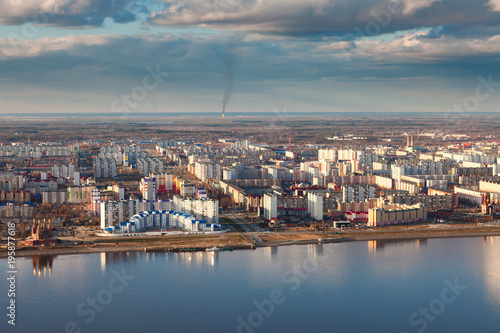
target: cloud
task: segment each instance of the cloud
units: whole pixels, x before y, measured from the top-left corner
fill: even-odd
[[[435,61],[453,60],[459,58],[469,58],[472,62],[475,57],[480,57],[486,55],[496,56],[500,55],[500,36],[495,36],[485,39],[480,39],[470,38],[468,39],[442,36],[439,38],[426,38],[426,34],[418,33],[413,33],[400,36],[390,41],[372,40],[359,41],[350,43],[344,42],[319,45],[318,50],[328,51],[333,50],[339,50],[353,53],[352,56],[361,57],[387,62],[407,62],[409,61],[421,63]],[[341,55],[341,51],[336,53]]]
[[[491,10],[496,11],[500,11],[500,0],[489,0],[488,4],[491,9]]]
[[[77,36],[71,35],[67,36],[54,38],[44,38],[32,40],[18,40],[10,38],[6,39],[0,39],[0,60],[6,60],[14,58],[20,58],[35,57],[59,51],[65,51],[69,53],[77,47],[87,46],[104,45],[108,43],[111,37],[106,35],[79,35]]]
[[[248,109],[269,111],[286,103],[290,110],[327,110],[342,105],[343,110],[363,110],[375,103],[379,109],[392,107],[396,109],[409,100],[415,109],[421,106],[420,101],[425,98],[430,110],[435,110],[433,103],[441,103],[441,94],[469,82],[476,84],[477,76],[500,72],[500,40],[497,36],[483,39],[450,37],[428,38],[427,33],[407,33],[390,40],[371,40],[343,41],[335,37],[317,39],[272,37],[262,38],[244,33],[220,34],[144,34],[131,36],[117,35],[73,35],[29,40],[0,39],[0,104],[7,107],[34,110],[41,105],[63,111],[88,108],[94,111],[109,112],[112,101],[141,83],[147,73],[146,65],[171,74],[150,96],[156,100],[159,110],[220,110],[220,93],[224,89],[225,53],[229,44],[237,60],[234,65],[234,93],[231,105],[232,110]],[[344,57],[344,46],[353,55],[350,63]],[[153,104],[146,102],[141,105],[142,110],[152,110]]]
[[[338,42],[328,43],[330,44],[319,45],[318,48],[320,50],[344,50],[353,48],[356,44],[352,42],[348,41],[336,41]]]
[[[88,89],[100,88],[110,90],[109,82],[115,82],[110,86],[131,84],[143,78],[145,66],[159,66],[165,71],[171,73],[169,80],[176,89],[215,89],[219,95],[225,70],[225,51],[229,44],[238,60],[234,67],[235,92],[240,84],[318,81],[326,78],[342,81],[348,81],[361,78],[379,80],[426,76],[444,79],[467,72],[474,77],[485,67],[490,72],[498,69],[497,59],[500,55],[500,35],[484,39],[446,37],[428,38],[426,32],[400,35],[391,40],[371,40],[345,41],[328,38],[319,40],[280,38],[250,38],[244,33],[200,35],[186,33],[182,35],[160,34],[145,34],[134,36],[96,35],[81,35],[29,40],[0,39],[0,82],[13,81],[26,85],[32,84],[49,85],[51,81],[57,88],[72,89],[86,82],[96,82],[83,88]],[[351,57],[351,62],[346,61],[346,54]]]
[[[496,13],[500,0],[374,0],[370,1],[362,0],[276,0],[270,1],[254,0],[163,0],[164,8],[150,13],[149,24],[176,27],[190,27],[194,26],[218,30],[254,32],[266,34],[282,34],[296,36],[325,35],[336,35],[340,36],[370,29],[372,24],[378,28],[370,33],[373,35],[429,27],[438,27],[453,25],[469,28],[483,25],[492,26],[500,26],[500,13]]]
[[[410,15],[423,8],[425,8],[429,7],[435,2],[441,0],[401,0],[403,7],[402,14],[406,15]]]
[[[0,2],[0,25],[20,25],[26,23],[32,23],[40,25],[45,25],[71,27],[101,26],[107,17],[118,23],[123,23],[135,21],[137,12],[143,10],[142,5],[134,0],[127,0],[123,1],[115,0],[24,0],[22,1],[6,1]]]

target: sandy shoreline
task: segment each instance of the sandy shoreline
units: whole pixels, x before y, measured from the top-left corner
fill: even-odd
[[[374,235],[352,236],[328,238],[329,237],[323,237],[295,240],[273,241],[264,242],[253,244],[256,247],[262,247],[285,246],[295,245],[318,244],[337,243],[357,241],[372,241],[395,240],[430,239],[431,238],[451,238],[474,237],[500,236],[500,231],[496,230],[490,232],[486,231],[478,232],[464,232],[460,233],[456,232],[421,233],[386,235]],[[50,249],[44,250],[20,250],[15,253],[15,257],[24,257],[46,255],[62,255],[99,253],[108,252],[145,252],[145,247],[154,249],[160,252],[168,252],[169,245],[159,246],[158,245],[152,246],[137,245],[135,246],[127,245],[129,246],[101,246],[73,248]],[[7,252],[0,252],[0,258],[7,258]],[[248,245],[240,246],[248,249]],[[240,249],[236,245],[235,250]]]

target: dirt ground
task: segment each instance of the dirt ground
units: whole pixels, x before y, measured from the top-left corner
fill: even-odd
[[[255,245],[260,246],[275,246],[281,243],[290,245],[296,242],[312,240],[342,238],[347,240],[394,239],[400,238],[451,237],[463,237],[500,235],[500,227],[485,227],[465,224],[463,225],[426,225],[396,226],[368,229],[321,232],[298,232],[294,231],[284,232],[258,233],[258,237],[263,241],[258,243],[247,233],[229,233],[216,235],[190,236],[181,235],[177,236],[147,237],[118,237],[114,238],[90,237],[75,244],[73,237],[71,241],[66,239],[63,244],[51,247],[23,247],[20,242],[16,255],[23,256],[46,254],[66,254],[103,252],[142,251],[146,248],[150,250],[163,249],[174,249],[222,247],[246,247]],[[0,249],[0,257],[5,257],[8,250],[4,247]]]
[[[426,225],[404,226],[395,226],[373,229],[350,230],[346,229],[337,232],[333,231],[325,232],[292,232],[270,233],[259,236],[265,242],[296,241],[301,240],[349,237],[363,237],[400,236],[411,235],[409,236],[421,235],[424,237],[428,235],[450,234],[463,235],[470,235],[486,233],[500,233],[500,227],[481,227],[471,224],[466,224],[462,225]]]

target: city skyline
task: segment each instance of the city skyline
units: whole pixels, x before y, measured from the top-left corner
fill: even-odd
[[[498,101],[497,59],[500,52],[500,0],[470,2],[457,0],[389,1],[332,1],[326,0],[284,1],[127,1],[123,2],[86,0],[62,1],[46,0],[0,5],[0,113],[92,112],[124,114],[124,105],[129,112],[222,112],[223,97],[230,88],[226,115],[236,112],[265,112],[285,108],[289,112],[457,112],[457,105],[471,112],[495,112]],[[133,94],[137,97],[127,103],[122,97]],[[466,100],[470,96],[478,96],[478,85],[480,99]]]

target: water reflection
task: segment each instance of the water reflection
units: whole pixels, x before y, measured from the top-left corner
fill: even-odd
[[[141,254],[138,252],[101,252],[100,255],[100,261],[101,271],[104,273],[106,270],[106,265],[124,262],[135,262],[139,259]]]
[[[500,237],[496,236],[488,236],[483,238],[484,258],[484,270],[485,286],[487,290],[490,297],[490,301],[496,306],[500,306]]]
[[[122,262],[129,262],[133,263],[145,257],[145,261],[149,264],[153,263],[159,260],[164,260],[165,258],[167,264],[169,261],[193,266],[194,265],[200,265],[207,263],[212,267],[218,266],[219,262],[219,252],[215,251],[209,252],[197,252],[175,253],[136,252],[104,252],[100,253],[100,264],[101,270],[104,274],[107,265]]]
[[[320,256],[323,254],[324,248],[323,244],[309,244],[308,247],[308,253],[310,257],[317,258],[315,257]]]
[[[32,256],[33,274],[35,276],[42,277],[42,273],[44,278],[48,275],[48,277],[51,277],[52,269],[53,265],[54,255],[42,255],[38,256]]]
[[[278,252],[278,247],[276,246],[271,246],[264,249],[264,250],[268,258],[272,260],[271,261],[277,258]]]
[[[177,263],[183,264],[187,266],[194,266],[200,268],[207,266],[206,263],[210,267],[217,267],[219,264],[219,251],[203,252],[199,251],[197,252],[175,253],[170,253],[166,254],[167,262],[171,260],[175,261]]]
[[[388,240],[390,239],[380,240],[376,240],[368,241],[368,250],[371,252],[375,252],[378,250],[382,250],[387,246],[395,245],[410,244],[415,244],[418,249],[421,246],[426,246],[428,241],[425,237],[421,239],[396,239]]]

